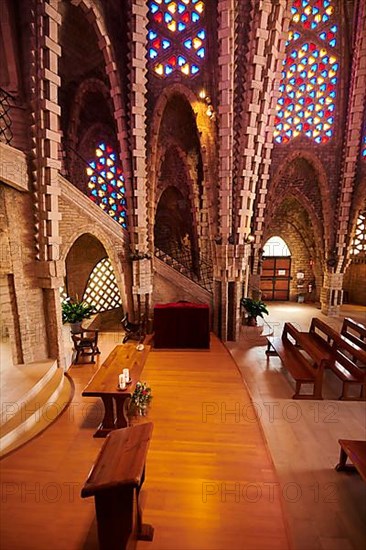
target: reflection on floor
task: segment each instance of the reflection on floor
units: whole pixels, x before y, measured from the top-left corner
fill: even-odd
[[[366,402],[341,402],[337,400],[341,392],[341,382],[330,372],[326,372],[324,394],[327,399],[322,401],[295,401],[291,399],[294,386],[293,380],[283,368],[278,357],[270,357],[268,361],[265,354],[266,340],[260,333],[260,329],[242,326],[240,342],[227,344],[245,379],[262,425],[280,481],[281,489],[284,496],[286,517],[289,524],[293,547],[297,550],[347,550],[363,548],[366,542],[366,485],[357,474],[336,473],[333,467],[338,463],[339,451],[338,439],[366,439],[365,417],[366,411]],[[281,335],[284,321],[290,321],[303,331],[309,329],[311,318],[318,317],[339,330],[344,316],[349,316],[366,324],[366,309],[359,306],[343,306],[340,317],[324,317],[318,309],[306,304],[285,304],[269,303],[270,314],[266,319],[268,325],[264,324],[262,334],[272,332],[277,336]]]
[[[154,421],[154,432],[148,456],[145,488],[146,500],[144,519],[155,527],[154,542],[138,542],[138,549],[155,550],[285,550],[289,548],[278,490],[279,484],[258,423],[251,418],[241,423],[232,422],[231,405],[244,400],[250,410],[250,400],[234,362],[222,343],[213,336],[210,350],[191,351],[187,350],[151,351],[142,377],[153,387],[153,400],[148,419]],[[46,432],[2,460],[2,547],[11,550],[94,550],[96,546],[93,499],[80,499],[80,490],[103,442],[92,437],[102,417],[102,407],[97,398],[81,398],[81,392],[98,367],[118,341],[116,332],[101,337],[101,354],[96,365],[78,365],[69,370],[75,385],[75,394],[71,405]]]

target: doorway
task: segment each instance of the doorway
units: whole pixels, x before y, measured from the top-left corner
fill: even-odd
[[[291,253],[285,241],[280,236],[274,236],[269,239],[264,246],[263,254],[260,289],[262,299],[268,301],[288,301],[290,296],[291,264]]]
[[[260,287],[262,299],[268,301],[288,301],[290,290],[291,257],[273,257],[271,258],[265,258],[263,261],[262,268],[261,283]]]

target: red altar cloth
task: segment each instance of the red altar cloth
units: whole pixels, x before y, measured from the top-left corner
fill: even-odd
[[[175,302],[177,303],[156,304],[154,308],[154,348],[209,348],[210,344],[209,307],[207,304],[199,304],[187,302]]]

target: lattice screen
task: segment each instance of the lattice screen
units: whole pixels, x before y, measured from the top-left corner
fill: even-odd
[[[361,211],[357,219],[355,235],[352,246],[352,256],[356,256],[362,253],[362,255],[366,255],[366,210],[362,212]]]
[[[104,258],[95,266],[89,278],[87,286],[83,298],[84,301],[95,306],[95,310],[97,313],[117,308],[122,305],[119,291],[113,269],[111,264],[109,258]]]

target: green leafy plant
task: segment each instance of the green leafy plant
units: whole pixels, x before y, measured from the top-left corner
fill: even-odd
[[[67,323],[73,324],[82,322],[83,320],[91,317],[95,310],[95,306],[82,301],[75,300],[68,298],[62,302],[62,320],[64,324]]]
[[[250,298],[241,298],[240,305],[247,311],[248,315],[248,324],[256,324],[256,319],[258,316],[263,318],[263,314],[269,314],[266,304],[260,300],[254,300]],[[249,320],[253,318],[255,322]]]

